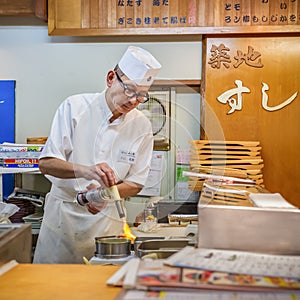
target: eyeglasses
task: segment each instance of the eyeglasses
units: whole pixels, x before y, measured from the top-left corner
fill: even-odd
[[[149,99],[149,95],[147,92],[143,93],[136,93],[136,91],[130,88],[125,84],[124,83],[120,77],[117,72],[115,72],[118,80],[120,83],[120,84],[124,90],[124,94],[129,98],[134,98],[134,96],[139,103],[144,103],[148,101]]]

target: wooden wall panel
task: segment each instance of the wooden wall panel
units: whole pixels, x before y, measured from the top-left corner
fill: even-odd
[[[49,7],[48,5],[49,13],[49,19],[54,18],[54,22],[47,25],[53,24],[56,28],[81,28],[82,26],[82,14],[85,13],[85,9],[81,11],[81,0],[74,0],[70,1],[64,1],[51,3],[51,1],[49,1]],[[50,11],[54,9],[54,14]],[[84,17],[83,20],[85,20]]]
[[[279,192],[290,202],[300,207],[300,80],[300,37],[261,37],[207,37],[203,43],[205,56],[203,64],[203,104],[203,128],[208,139],[215,139],[260,141],[262,148],[262,154],[264,161],[263,175],[266,188],[272,192]],[[225,92],[237,87],[236,80],[240,80],[243,87],[248,88],[249,92],[242,93],[241,109],[237,109],[238,98],[234,91],[226,103],[221,103],[217,98]],[[276,107],[284,102],[294,94],[295,99],[289,104],[277,110]],[[269,90],[263,92],[263,83],[268,84]],[[267,99],[267,110],[263,106],[263,99]],[[269,97],[263,98],[263,94]]]
[[[11,16],[30,17],[34,16],[38,18],[43,20],[47,20],[47,0],[16,0],[12,1],[10,0],[0,0],[0,16]]]
[[[12,1],[4,0],[0,0],[0,15],[12,16],[33,15],[35,14],[35,0],[18,0]]]

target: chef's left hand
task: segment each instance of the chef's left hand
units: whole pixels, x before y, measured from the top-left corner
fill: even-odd
[[[106,200],[105,202],[99,203],[95,207],[93,204],[87,203],[86,206],[89,212],[93,214],[96,214],[100,212],[106,207],[108,202]]]

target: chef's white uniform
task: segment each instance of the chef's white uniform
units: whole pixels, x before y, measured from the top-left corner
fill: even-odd
[[[105,92],[94,94],[82,94],[69,97],[59,107],[54,118],[51,131],[41,157],[54,157],[78,164],[89,165],[94,165],[101,162],[106,162],[114,171],[118,181],[133,182],[144,185],[148,176],[153,146],[153,136],[150,122],[141,112],[136,109],[110,123],[109,119],[113,115],[105,101]],[[82,263],[82,256],[90,258],[94,255],[95,247],[95,237],[120,234],[123,228],[114,203],[109,203],[105,209],[96,215],[91,214],[86,208],[76,203],[76,195],[78,191],[84,191],[91,182],[82,178],[68,179],[63,179],[47,176],[53,184],[46,198],[43,220],[34,256],[34,263]]]

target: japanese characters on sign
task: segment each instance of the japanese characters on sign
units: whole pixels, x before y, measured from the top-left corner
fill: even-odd
[[[214,7],[219,13],[213,15],[213,22],[211,15],[207,13],[212,4],[213,0],[116,0],[117,22],[118,26],[148,27],[157,26],[173,26],[177,27],[198,26],[232,26],[237,25],[241,26],[250,25],[296,25],[300,23],[299,0],[268,0],[246,1],[241,0],[231,1],[214,1]]]
[[[208,63],[210,64],[212,68],[217,68],[219,69],[222,65],[227,68],[229,68],[231,61],[232,63],[229,53],[230,49],[223,44],[218,45],[220,46],[213,45],[210,51],[211,52],[211,56]],[[252,46],[248,46],[248,50],[247,53],[243,53],[241,50],[237,50],[237,52],[234,58],[237,61],[232,65],[236,68],[240,66],[243,62],[248,65],[252,67],[256,67],[259,68],[263,67],[263,65],[261,61],[261,55],[257,50],[256,52]]]
[[[258,24],[264,25],[291,24],[296,24],[299,19],[299,14],[297,14],[297,4],[298,0],[279,1],[269,0],[259,0],[261,1],[256,1],[256,5],[254,4],[254,10],[247,11],[245,12],[243,5],[243,1],[237,1],[234,3],[229,2],[225,4],[225,8],[224,22],[227,24],[232,24],[245,25],[249,24],[253,25]],[[256,7],[258,11],[254,11]],[[248,5],[245,2],[244,5]]]
[[[234,57],[235,62],[232,62],[230,54],[230,49],[223,44],[217,45],[212,45],[210,52],[212,53],[208,61],[208,63],[212,68],[219,69],[223,67],[227,69],[231,67],[231,63],[234,68],[238,68],[241,64],[245,63],[248,67],[261,68],[264,66],[262,60],[261,53],[255,50],[253,46],[248,46],[248,50],[245,54],[242,50],[237,50]],[[243,104],[243,93],[251,93],[251,91],[248,87],[244,86],[242,81],[237,78],[234,82],[236,86],[231,89],[227,90],[217,97],[217,99],[220,103],[224,104],[228,103],[231,109],[229,110],[227,114],[231,114],[238,110],[242,110]],[[283,108],[291,103],[295,100],[298,95],[298,90],[291,96],[287,99],[278,105],[274,106],[268,106],[269,95],[265,92],[269,90],[269,86],[266,82],[262,82],[261,95],[262,93],[262,107],[266,110],[272,112]]]
[[[159,10],[157,15],[150,15],[150,13],[143,16],[128,17],[124,16],[120,16],[117,21],[119,25],[145,25],[166,24],[164,25],[170,24],[182,26],[184,27],[187,24],[192,24],[196,25],[196,1],[189,1],[189,11],[182,15],[161,15]],[[142,7],[142,6],[146,0],[118,0],[117,7],[120,8],[124,7],[129,8],[138,7]],[[169,0],[151,0],[153,8],[169,7]]]
[[[236,111],[234,110],[242,110],[242,107],[243,93],[249,93],[251,92],[249,88],[243,86],[243,84],[241,80],[235,80],[235,83],[237,87],[226,91],[216,98],[219,102],[224,104],[228,103],[231,108],[229,112],[226,114],[230,114],[232,113]],[[269,88],[268,84],[262,82],[262,107],[266,110],[272,112],[280,109],[286,106],[292,102],[293,101],[294,101],[298,94],[298,91],[296,92],[290,97],[286,100],[280,104],[275,106],[268,106],[268,100],[269,98],[266,92]],[[237,99],[233,97],[235,96],[233,95],[237,95]]]

